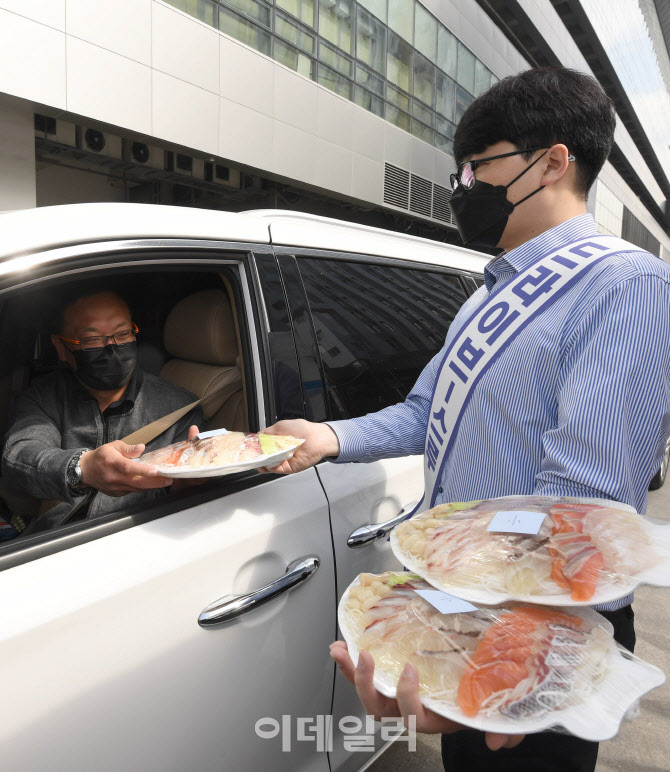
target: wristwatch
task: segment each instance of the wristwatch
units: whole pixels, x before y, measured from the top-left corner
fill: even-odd
[[[68,464],[66,472],[66,480],[69,486],[74,492],[81,492],[81,483],[82,473],[80,465],[81,456],[89,450],[85,448],[76,453],[71,459]]]

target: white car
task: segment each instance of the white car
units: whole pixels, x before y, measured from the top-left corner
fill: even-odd
[[[337,673],[327,647],[337,636],[336,608],[339,596],[358,573],[397,567],[387,536],[422,496],[422,458],[418,456],[360,464],[322,464],[294,476],[242,472],[166,498],[160,506],[71,523],[59,529],[0,543],[0,682],[2,686],[2,769],[29,772],[209,771],[342,772],[364,768],[387,740],[377,728],[356,724],[363,711],[352,687]],[[489,257],[448,245],[308,215],[268,211],[239,214],[131,204],[85,204],[6,213],[0,216],[0,422],[6,430],[16,396],[37,376],[53,368],[48,311],[73,281],[93,277],[125,291],[138,324],[142,366],[202,395],[219,379],[233,385],[204,428],[259,430],[280,418],[302,416],[315,421],[359,415],[403,399],[424,365],[441,346],[449,324],[465,298],[475,290]],[[34,517],[42,504],[1,481],[5,516],[18,526]],[[207,335],[219,329],[221,302],[233,308],[226,349],[207,353]],[[192,354],[172,357],[173,345],[163,330],[168,315],[193,343]],[[368,746],[365,753],[351,751],[354,736]]]

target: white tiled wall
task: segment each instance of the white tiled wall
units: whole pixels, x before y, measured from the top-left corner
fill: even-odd
[[[596,190],[595,217],[596,224],[600,232],[620,237],[622,233],[623,204],[616,196],[602,181],[598,181]]]
[[[0,8],[7,10],[24,17],[61,31],[65,30],[65,0],[0,0]]]

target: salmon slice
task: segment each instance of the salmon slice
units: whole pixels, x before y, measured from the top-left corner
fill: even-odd
[[[457,691],[457,703],[465,715],[471,717],[476,715],[486,700],[495,693],[507,689],[513,688],[529,675],[524,665],[516,662],[505,661],[480,664],[469,667],[461,678]]]

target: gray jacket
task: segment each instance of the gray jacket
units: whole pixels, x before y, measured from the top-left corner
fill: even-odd
[[[97,401],[79,382],[68,366],[61,366],[57,371],[35,380],[17,400],[13,422],[6,435],[2,460],[2,474],[10,485],[39,499],[56,500],[61,502],[29,525],[24,533],[46,530],[60,525],[81,510],[88,518],[97,517],[143,504],[150,504],[168,492],[164,488],[112,497],[95,491],[77,495],[66,482],[66,472],[69,462],[78,450],[96,448],[106,443],[122,438],[153,421],[194,401],[194,395],[136,367],[123,397],[101,413]],[[147,450],[153,450],[186,438],[190,424],[202,425],[202,409],[198,406],[175,424],[147,445]]]

